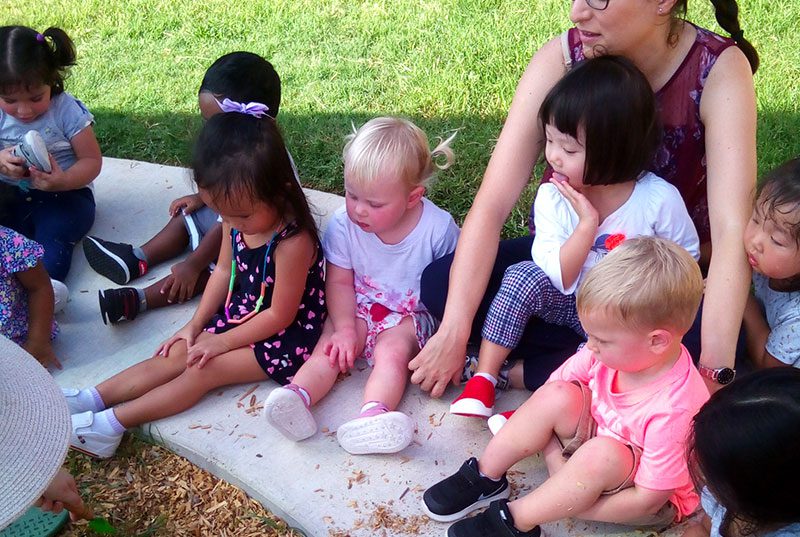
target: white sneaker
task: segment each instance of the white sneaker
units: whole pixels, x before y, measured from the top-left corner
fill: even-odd
[[[409,445],[413,439],[415,425],[412,419],[401,412],[393,411],[351,420],[341,425],[337,432],[337,439],[341,447],[352,454],[394,453],[400,451]]]
[[[281,387],[271,391],[264,404],[265,416],[268,422],[285,436],[294,441],[299,441],[313,436],[317,430],[317,424],[311,412],[300,395],[290,389]]]
[[[89,411],[72,415],[72,432],[70,440],[70,447],[78,451],[93,457],[103,459],[113,456],[122,439],[123,434],[118,434],[110,435],[98,432],[94,426],[94,420],[95,416],[93,412]]]
[[[26,160],[25,167],[33,166],[46,173],[50,173],[52,169],[50,162],[49,154],[45,142],[37,130],[29,130],[24,136],[22,141],[11,150],[14,157],[21,157]]]
[[[67,402],[70,414],[79,414],[87,412],[94,412],[94,407],[87,406],[86,404],[82,404],[78,397],[80,390],[75,388],[61,388],[63,394]]]
[[[54,314],[62,311],[67,303],[69,295],[69,291],[67,287],[64,283],[57,280],[51,279],[51,283],[54,293]]]

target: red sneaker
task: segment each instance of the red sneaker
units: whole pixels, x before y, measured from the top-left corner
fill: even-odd
[[[467,382],[461,395],[453,401],[450,407],[450,412],[453,414],[470,417],[476,417],[487,418],[492,415],[495,398],[495,389],[491,382],[485,378],[480,376],[475,376]]]
[[[493,415],[487,420],[487,424],[492,434],[496,435],[499,431],[505,424],[511,416],[515,411],[511,409],[511,411],[502,412],[502,413]]]

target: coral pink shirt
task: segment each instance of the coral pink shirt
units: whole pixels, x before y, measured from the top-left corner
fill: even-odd
[[[617,372],[599,361],[588,348],[584,347],[557,369],[548,380],[578,381],[587,385],[592,391],[591,413],[597,424],[597,435],[614,438],[624,443],[635,445],[642,449],[642,456],[634,478],[635,485],[654,490],[675,490],[669,501],[677,507],[678,520],[696,509],[699,499],[689,475],[686,457],[686,442],[693,417],[709,397],[709,393],[687,350],[681,346],[682,352],[672,369],[648,385],[624,392],[616,392],[613,388]]]

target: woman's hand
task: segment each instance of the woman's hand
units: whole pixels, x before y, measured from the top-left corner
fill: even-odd
[[[10,146],[0,151],[0,173],[8,177],[16,179],[21,179],[25,177],[26,171],[26,160],[22,157],[13,156],[13,146]]]
[[[61,468],[51,482],[40,499],[35,502],[36,506],[45,511],[59,513],[65,508],[70,512],[70,519],[75,520],[80,518],[87,519],[92,519],[93,515],[91,511],[84,503],[78,491],[76,483],[74,479],[65,469]]]
[[[160,294],[166,294],[168,303],[178,302],[182,303],[192,298],[200,275],[204,268],[198,268],[189,258],[176,264],[171,267],[171,273],[166,279],[160,290]]]
[[[169,207],[169,216],[174,217],[180,214],[188,215],[203,207],[204,204],[198,193],[189,195],[178,198],[172,201]]]
[[[467,339],[452,333],[442,324],[438,330],[427,342],[414,359],[411,360],[408,367],[412,371],[411,382],[419,385],[423,391],[430,391],[432,397],[437,398],[441,396],[451,381],[455,384],[459,384],[465,361]]]
[[[201,338],[195,343],[187,347],[187,368],[196,365],[199,370],[210,360],[215,357],[231,350],[223,334],[211,334],[209,333]]]
[[[599,224],[599,213],[585,196],[574,188],[566,181],[553,181],[552,183],[561,194],[571,205],[577,214],[581,222],[586,222],[587,225],[592,224],[596,228]]]
[[[63,368],[56,356],[51,343],[49,339],[45,341],[40,341],[37,339],[28,339],[23,346],[23,348],[45,367],[55,366],[58,370]]]
[[[187,349],[193,345],[197,336],[202,330],[202,328],[195,327],[191,321],[180,329],[172,336],[160,344],[154,356],[168,356],[171,346],[178,341],[183,340],[186,342]]]
[[[325,345],[323,349],[324,353],[328,356],[331,367],[336,367],[337,365],[343,374],[353,367],[355,359],[360,353],[358,347],[358,341],[357,332],[353,326],[334,331],[329,340]]]

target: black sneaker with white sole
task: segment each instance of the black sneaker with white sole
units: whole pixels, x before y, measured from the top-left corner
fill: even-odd
[[[458,471],[454,474],[426,490],[423,496],[423,510],[431,519],[441,522],[450,522],[462,518],[472,511],[485,507],[495,500],[508,498],[510,491],[509,485],[505,475],[497,481],[480,475],[477,460],[473,457],[464,462]]]
[[[116,324],[122,321],[131,321],[135,319],[138,314],[140,309],[138,291],[130,286],[117,289],[107,289],[103,291],[98,290],[98,298],[101,315],[104,324]]]
[[[475,516],[457,522],[448,528],[446,537],[541,537],[541,528],[537,526],[526,532],[516,529],[506,498],[492,502],[487,510]]]
[[[120,285],[124,285],[132,280],[141,276],[147,272],[147,263],[137,258],[133,251],[133,246],[125,243],[117,243],[90,236],[86,236],[83,241],[83,247],[86,258],[90,266],[99,274]]]

